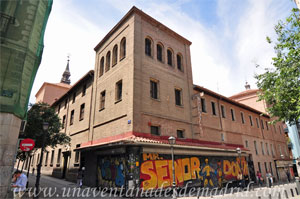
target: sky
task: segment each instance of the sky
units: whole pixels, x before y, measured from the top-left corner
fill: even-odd
[[[94,48],[121,18],[134,6],[141,10],[192,42],[190,49],[194,84],[200,85],[226,96],[230,96],[245,90],[244,85],[247,80],[252,88],[256,88],[255,73],[262,73],[266,67],[272,67],[272,59],[275,55],[273,45],[266,42],[267,35],[275,42],[276,38],[274,27],[280,19],[284,20],[290,13],[291,9],[296,6],[293,0],[54,0],[47,26],[44,41],[44,50],[41,64],[35,79],[30,98],[30,103],[35,103],[35,95],[44,82],[59,83],[67,62],[67,56],[70,56],[71,85],[75,83],[85,74],[95,66],[95,53]],[[260,65],[259,69],[255,65]]]

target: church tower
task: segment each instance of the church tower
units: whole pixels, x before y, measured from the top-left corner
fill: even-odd
[[[68,56],[67,64],[66,68],[63,74],[61,79],[61,83],[69,84],[69,86],[71,82],[69,78],[71,76],[69,68],[69,61],[70,61]]]

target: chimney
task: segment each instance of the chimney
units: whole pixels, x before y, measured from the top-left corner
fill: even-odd
[[[249,90],[250,88],[250,84],[249,86],[248,82],[246,82],[245,87],[246,90]]]

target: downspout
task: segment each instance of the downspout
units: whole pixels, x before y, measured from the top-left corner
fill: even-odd
[[[189,82],[188,70],[186,66],[186,76],[186,77],[188,81],[187,80],[188,90],[189,99],[188,102],[189,100],[190,112],[189,110],[190,114],[191,128],[192,139],[194,139],[193,123],[192,108],[191,99],[190,99],[192,95],[190,92],[191,90]],[[186,60],[185,58],[186,65],[187,67],[188,66],[187,59],[187,46],[185,43],[185,54]],[[192,71],[192,67],[190,62],[190,68]],[[193,83],[193,78],[192,81]]]
[[[217,100],[218,104],[219,118],[220,122],[221,132],[223,132],[223,128],[221,114],[220,105],[219,101],[220,102],[221,99],[222,101],[222,97],[219,97],[218,102]]]

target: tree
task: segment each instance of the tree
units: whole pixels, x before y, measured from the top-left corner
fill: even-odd
[[[258,88],[262,91],[259,95],[259,100],[264,100],[268,105],[267,112],[273,117],[279,118],[275,121],[286,121],[291,124],[295,124],[300,118],[300,27],[299,10],[294,7],[290,16],[284,21],[279,21],[275,27],[275,31],[277,35],[277,40],[274,44],[274,49],[277,56],[272,58],[274,67],[265,69],[265,73],[256,76]],[[267,42],[272,43],[271,39],[267,37]]]
[[[20,138],[30,138],[35,140],[35,148],[42,148],[43,142],[44,139],[44,145],[45,149],[48,146],[54,147],[59,144],[70,144],[70,137],[63,133],[60,133],[61,124],[60,119],[55,112],[54,108],[50,107],[47,103],[38,103],[36,104],[30,105],[30,108],[27,114],[27,122],[26,127],[24,133],[20,133]],[[49,122],[49,127],[47,132],[43,132],[43,122]]]

